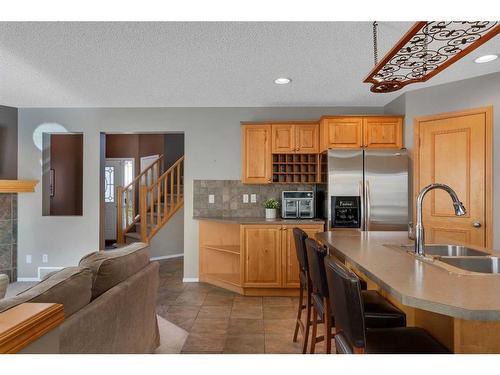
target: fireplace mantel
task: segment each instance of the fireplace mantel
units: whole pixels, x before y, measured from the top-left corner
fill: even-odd
[[[0,180],[0,193],[17,193],[34,192],[35,187],[38,182],[37,180]]]

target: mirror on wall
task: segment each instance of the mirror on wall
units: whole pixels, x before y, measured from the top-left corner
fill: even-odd
[[[43,133],[42,138],[42,192],[43,196],[42,209],[43,216],[81,216],[83,209],[83,134],[79,133]]]

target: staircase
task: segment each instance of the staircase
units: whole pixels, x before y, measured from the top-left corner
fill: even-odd
[[[163,155],[140,174],[127,186],[117,188],[117,245],[141,241],[148,243],[169,220],[184,204],[183,185],[183,178],[184,156],[178,159],[170,168],[160,175],[163,164]]]

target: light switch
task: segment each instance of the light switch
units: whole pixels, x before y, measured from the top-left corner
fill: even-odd
[[[208,199],[208,203],[210,204],[214,204],[215,200],[215,198],[214,194],[209,194]]]
[[[32,262],[32,257],[29,253],[27,256],[26,254],[26,262],[27,264],[31,264]]]
[[[43,254],[42,257],[42,263],[48,263],[48,254]]]
[[[257,195],[255,194],[251,194],[250,199],[251,203],[256,203],[257,201]]]
[[[249,203],[249,198],[248,194],[243,194],[243,203]]]

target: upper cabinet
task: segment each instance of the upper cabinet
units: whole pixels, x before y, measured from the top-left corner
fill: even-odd
[[[295,143],[295,129],[294,125],[288,124],[272,124],[272,153],[294,153],[296,148]]]
[[[259,184],[266,183],[270,183],[272,179],[272,166],[271,143],[271,125],[262,125],[242,125],[242,183],[254,183]]]
[[[319,124],[315,123],[299,124],[290,123],[286,124],[272,124],[272,153],[278,154],[299,153],[304,154],[319,153]]]
[[[364,146],[368,148],[401,148],[403,145],[403,117],[368,117],[363,119],[364,139]]]
[[[321,153],[329,149],[387,148],[398,149],[403,148],[403,116],[323,116],[319,122],[307,121],[288,122],[267,124],[259,123],[244,123],[241,128],[242,134],[241,152],[242,156],[242,182],[249,184],[287,183],[319,183],[324,182],[324,167]]]
[[[322,143],[321,150],[325,151],[330,148],[360,148],[363,144],[363,119],[360,117],[336,117],[330,118],[326,117],[321,120],[321,139]]]
[[[305,153],[310,154],[319,152],[319,124],[317,123],[315,124],[299,124],[295,125],[295,134],[297,153]]]
[[[321,128],[321,152],[331,148],[359,148],[363,147],[370,148],[403,148],[403,118],[400,116],[371,116],[367,117],[357,116],[335,116],[333,117],[323,117],[320,124]]]

